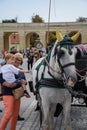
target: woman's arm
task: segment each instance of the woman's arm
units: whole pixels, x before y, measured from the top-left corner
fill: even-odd
[[[9,83],[5,81],[4,81],[2,85],[10,88],[14,88],[16,85],[15,81],[14,83]]]
[[[27,85],[27,81],[23,79],[21,79],[21,83]]]
[[[20,68],[19,72],[22,73],[28,73],[33,71],[31,70],[21,70]]]
[[[9,83],[4,80],[2,76],[2,73],[0,73],[0,81],[1,85],[12,88],[16,86],[16,83]]]

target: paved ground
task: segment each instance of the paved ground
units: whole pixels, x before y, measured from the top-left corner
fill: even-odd
[[[23,97],[21,100],[21,102],[20,115],[26,119],[23,121],[18,121],[17,124],[17,129],[15,130],[41,130],[39,129],[40,127],[39,117],[39,113],[37,110],[36,112],[34,111],[36,107],[36,101],[32,93],[30,93],[31,97],[30,99]],[[87,130],[87,107],[72,107],[71,110],[71,118],[73,130]],[[61,116],[58,118],[53,119],[55,120],[56,126],[55,130],[60,130],[59,127],[60,129],[61,117]],[[0,112],[0,120],[3,114],[4,110],[3,107],[3,102],[0,102],[0,108],[1,110],[2,108],[3,112]],[[23,61],[25,61],[23,65],[23,68],[27,68],[26,59]],[[28,82],[30,80],[29,76],[30,77],[27,73],[26,77]],[[29,87],[27,84],[27,88],[29,92]],[[6,130],[9,130],[9,124],[7,128]]]

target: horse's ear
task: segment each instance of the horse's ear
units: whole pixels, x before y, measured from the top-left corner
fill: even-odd
[[[71,38],[73,41],[74,42],[77,40],[80,34],[80,32],[78,32],[73,36]]]
[[[58,41],[59,42],[63,40],[62,34],[60,32],[58,28],[56,30],[56,37]]]

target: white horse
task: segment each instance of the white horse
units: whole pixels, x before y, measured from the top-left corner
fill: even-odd
[[[70,112],[71,106],[71,95],[68,90],[64,87],[63,82],[63,80],[65,80],[65,84],[70,87],[74,86],[74,85],[77,80],[76,72],[75,67],[75,56],[77,52],[76,48],[74,46],[73,42],[79,34],[78,33],[76,34],[71,38],[66,36],[63,38],[60,32],[57,32],[57,39],[58,39],[55,43],[51,51],[52,52],[49,52],[47,57],[44,57],[38,60],[34,65],[32,69],[33,77],[33,85],[35,90],[38,89],[40,97],[40,102],[42,114],[42,124],[41,126],[42,130],[52,130],[56,129],[53,127],[55,127],[53,122],[54,118],[53,118],[57,103],[60,103],[63,107],[63,116],[62,121],[61,130],[71,130]]]

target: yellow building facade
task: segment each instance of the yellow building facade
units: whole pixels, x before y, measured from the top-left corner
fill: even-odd
[[[47,33],[49,29],[49,32],[55,32],[57,27],[58,28],[59,28],[62,34],[63,35],[71,33],[69,32],[77,31],[75,32],[79,31],[81,34],[81,43],[87,43],[87,22],[57,22],[59,23],[55,22],[57,23],[49,23],[49,27],[48,28],[48,23],[0,23],[0,50],[8,50],[12,47],[15,46],[19,51],[19,49],[21,50],[22,49],[27,50],[25,49],[30,47],[30,34],[33,33],[37,33],[39,36],[41,43],[42,41],[43,47],[45,47],[46,49],[47,43]],[[12,33],[18,33],[19,35],[19,43],[15,44],[11,44],[9,37]]]

